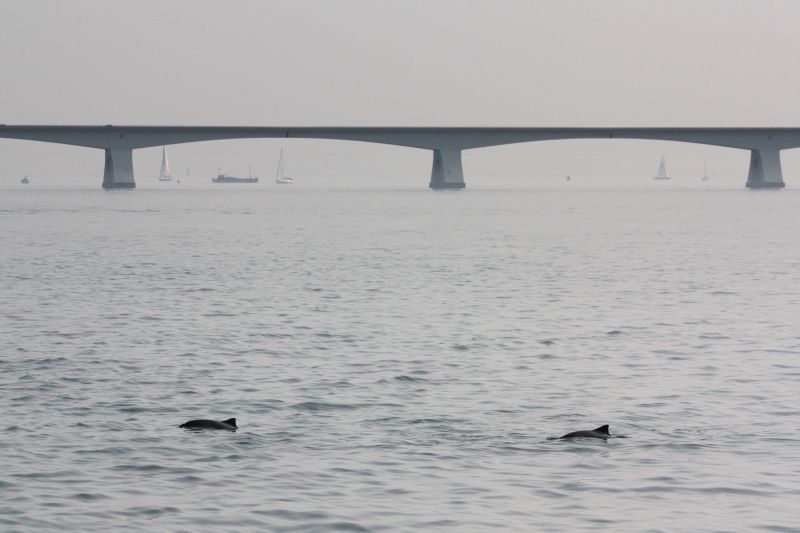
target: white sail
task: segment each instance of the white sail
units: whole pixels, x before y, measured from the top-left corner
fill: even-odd
[[[279,159],[278,166],[276,172],[276,177],[275,182],[278,184],[291,184],[292,180],[291,177],[287,176],[286,167],[283,154],[283,149],[281,149]]]
[[[657,175],[656,175],[655,179],[670,179],[667,170],[665,157],[662,156],[659,166]]]
[[[160,181],[168,181],[172,180],[168,158],[165,145],[162,149],[162,161],[160,173],[159,178]]]

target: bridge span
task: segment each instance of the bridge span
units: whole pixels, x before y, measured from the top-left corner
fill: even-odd
[[[614,127],[563,128],[511,127],[246,127],[224,126],[152,126],[8,125],[0,124],[0,138],[30,140],[104,149],[105,163],[102,186],[106,189],[135,188],[132,154],[134,149],[191,142],[246,138],[289,138],[330,139],[379,143],[432,150],[433,154],[430,189],[457,189],[465,187],[461,154],[463,150],[508,144],[561,139],[638,139],[688,142],[750,150],[751,155],[746,187],[751,188],[784,188],[779,150],[800,147],[800,128],[738,127],[716,128],[672,128],[650,127],[646,128]]]

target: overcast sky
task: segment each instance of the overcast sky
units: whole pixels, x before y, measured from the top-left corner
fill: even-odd
[[[796,66],[800,42],[800,2],[789,0],[583,0],[521,1],[417,0],[225,0],[1,0],[0,11],[0,123],[12,124],[314,125],[441,126],[800,126],[800,70]],[[595,176],[654,174],[661,154],[667,153],[674,175],[701,173],[704,159],[744,180],[749,153],[735,150],[671,143],[632,141],[561,141],[476,150],[464,154],[466,177],[499,174],[541,176],[568,174]],[[432,154],[413,149],[331,141],[246,140],[170,147],[174,167],[205,179],[219,166],[240,174],[250,163],[264,175],[272,172],[279,148],[286,146],[295,176],[348,176],[403,177],[403,183],[427,185]],[[0,141],[0,180],[25,173],[97,180],[102,172],[102,151],[19,141]],[[160,149],[135,151],[137,183],[158,173]],[[793,151],[783,154],[785,175],[800,174],[800,154]]]

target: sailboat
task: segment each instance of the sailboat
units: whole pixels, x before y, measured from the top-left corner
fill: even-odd
[[[702,181],[708,181],[712,178],[708,175],[707,167],[707,163],[708,162],[704,161],[704,174],[702,178]]]
[[[665,157],[662,155],[659,166],[657,175],[653,179],[660,180],[669,180],[670,178],[667,172],[666,161]]]
[[[293,184],[292,178],[286,175],[286,171],[283,154],[283,149],[281,149],[279,159],[278,167],[276,173],[276,178],[275,180],[276,184]]]
[[[165,145],[162,148],[162,161],[161,168],[158,180],[164,182],[171,181],[172,177],[170,171],[169,163]]]

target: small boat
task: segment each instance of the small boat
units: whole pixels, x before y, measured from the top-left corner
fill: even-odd
[[[654,178],[656,180],[669,180],[670,178],[667,171],[666,162],[665,157],[662,155],[657,174]]]
[[[26,175],[21,179],[20,183],[23,184],[29,184],[30,182],[29,176],[27,175]]]
[[[702,181],[708,181],[712,178],[708,175],[707,167],[707,163],[708,162],[704,161],[704,174],[702,178]]]
[[[259,179],[258,177],[252,177],[252,172],[250,168],[249,177],[245,178],[241,177],[236,177],[224,174],[219,168],[217,177],[212,178],[212,182],[217,183],[257,183]]]
[[[166,148],[164,145],[162,148],[162,159],[161,168],[158,180],[162,182],[167,182],[172,180]]]
[[[279,159],[278,167],[276,173],[275,184],[293,184],[292,178],[286,175],[286,170],[283,153],[283,149],[281,149]]]

